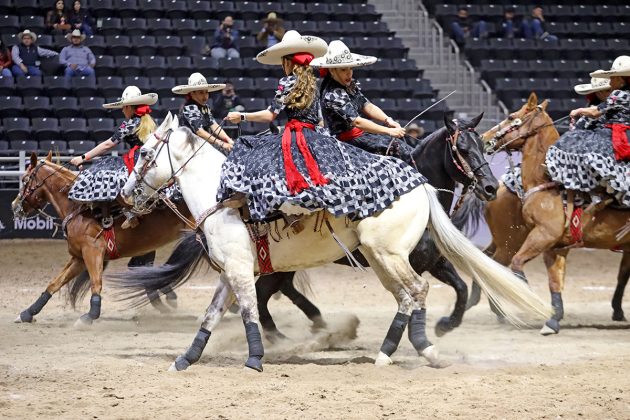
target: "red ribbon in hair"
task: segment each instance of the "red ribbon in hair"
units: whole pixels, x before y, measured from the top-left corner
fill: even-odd
[[[290,194],[294,195],[309,187],[306,181],[294,163],[291,148],[292,137],[291,132],[295,130],[297,146],[299,150],[302,154],[312,182],[315,186],[328,184],[328,179],[326,179],[320,171],[317,163],[313,157],[307,144],[302,129],[307,128],[312,130],[315,128],[313,124],[306,123],[295,120],[290,120],[285,126],[282,138],[282,148],[287,184]]]
[[[330,71],[326,68],[321,68],[320,67],[319,72],[320,77],[324,78],[324,77],[328,76],[329,72]]]
[[[312,54],[304,52],[302,53],[297,53],[292,56],[291,61],[295,64],[306,66],[310,64],[310,63],[314,58],[313,54]]]
[[[630,160],[630,140],[627,134],[627,130],[630,130],[630,125],[626,125],[617,123],[607,124],[606,127],[611,128],[612,132],[612,143],[614,151],[615,159],[619,161],[626,160]]]
[[[136,107],[135,114],[136,116],[141,117],[147,114],[150,114],[152,111],[149,105],[141,105]]]

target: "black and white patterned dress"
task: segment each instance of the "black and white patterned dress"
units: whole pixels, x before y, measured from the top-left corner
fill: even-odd
[[[523,191],[523,186],[521,172],[521,167],[519,163],[511,170],[508,168],[506,172],[502,175],[501,180],[509,191],[514,194],[518,195],[518,191]]]
[[[179,114],[179,118],[180,124],[189,128],[195,135],[199,129],[203,129],[218,138],[218,130],[216,133],[212,128],[213,124],[217,123],[213,117],[211,111],[207,105],[200,105],[190,98],[182,107]],[[226,150],[218,145],[212,143],[212,146],[221,152],[227,154]]]
[[[361,115],[363,108],[370,102],[361,91],[359,82],[354,79],[349,87],[342,86],[329,75],[322,81],[321,92],[322,113],[332,136],[336,136],[353,129],[353,121]],[[363,132],[363,134],[350,140],[342,140],[345,142],[369,152],[383,155],[387,154],[389,147],[389,155],[396,157],[415,167],[411,154],[413,149],[405,142],[387,135]]]
[[[603,112],[601,117],[585,124],[585,129],[576,129],[563,134],[556,144],[552,145],[547,153],[546,163],[551,179],[558,182],[568,189],[589,192],[599,187],[605,188],[608,193],[614,195],[623,206],[630,206],[630,161],[616,161],[612,143],[612,130],[605,125],[613,123],[630,124],[630,91],[624,90],[614,90],[604,102],[597,107]]]
[[[247,136],[239,138],[223,166],[218,200],[225,200],[236,192],[246,193],[252,221],[262,221],[270,217],[285,203],[296,205],[309,210],[325,209],[335,216],[346,215],[353,219],[365,218],[385,209],[399,197],[426,182],[425,178],[412,168],[395,158],[375,155],[339,141],[316,130],[304,128],[303,132],[308,148],[318,165],[321,173],[329,181],[324,185],[315,185],[309,175],[305,160],[296,143],[296,133],[292,131],[290,147],[293,160],[299,172],[308,183],[308,187],[294,194],[289,191],[282,149],[282,135]],[[281,79],[273,103],[269,109],[276,114],[284,110],[290,120],[317,125],[320,118],[320,105],[317,97],[306,109],[285,108],[284,101],[297,81],[295,75]]]
[[[80,172],[72,187],[69,192],[69,198],[74,201],[83,202],[109,202],[115,200],[125,184],[128,178],[128,171],[122,156],[103,156],[98,159],[88,168]],[[120,125],[112,135],[111,140],[116,143],[124,142],[130,148],[143,145],[137,136],[135,132],[140,123],[140,117],[135,116]],[[133,160],[137,161],[137,153]]]

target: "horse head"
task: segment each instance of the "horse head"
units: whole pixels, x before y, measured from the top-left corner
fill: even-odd
[[[52,152],[49,152],[45,160],[38,161],[37,155],[32,153],[30,159],[30,163],[21,179],[21,187],[16,197],[12,203],[12,210],[15,218],[23,218],[38,210],[42,209],[46,203],[45,190],[44,186],[45,178],[40,170],[45,164],[45,162],[52,162]]]
[[[445,117],[444,120],[448,136],[448,146],[451,159],[454,165],[455,169],[451,174],[452,178],[466,187],[471,189],[480,199],[489,201],[496,198],[496,192],[498,188],[498,181],[494,176],[484,156],[483,149],[483,142],[480,135],[475,130],[475,129],[483,117],[483,112],[469,121],[462,120],[452,121]]]
[[[528,139],[537,134],[541,129],[554,125],[546,111],[548,99],[539,104],[537,96],[533,91],[529,97],[527,102],[517,111],[509,114],[507,118],[494,127],[483,134],[483,140],[485,144],[485,149],[487,153],[495,153],[501,150],[520,150]]]
[[[172,178],[173,174],[172,159],[170,139],[172,133],[179,127],[178,118],[169,112],[161,124],[154,133],[148,136],[144,144],[140,149],[139,156],[134,168],[121,192],[121,197],[127,204],[136,206],[139,204],[146,204],[147,201]]]

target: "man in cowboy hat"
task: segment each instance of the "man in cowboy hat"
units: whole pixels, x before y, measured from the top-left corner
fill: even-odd
[[[53,57],[59,54],[51,50],[36,46],[37,35],[29,30],[27,29],[18,34],[21,43],[12,47],[12,57],[14,64],[12,68],[13,74],[15,76],[24,76],[28,75],[35,76],[39,76],[42,74],[39,68],[39,61],[40,57]]]
[[[89,76],[94,77],[95,75],[94,69],[96,61],[95,57],[90,48],[81,44],[86,37],[80,30],[76,29],[65,36],[71,43],[71,44],[63,48],[60,54],[59,60],[60,64],[65,65],[65,78],[68,80],[75,76]]]
[[[264,25],[260,32],[256,36],[258,41],[264,48],[268,48],[276,44],[281,41],[284,35],[285,31],[284,27],[282,26],[283,20],[277,17],[276,12],[270,12],[265,19],[261,20]]]

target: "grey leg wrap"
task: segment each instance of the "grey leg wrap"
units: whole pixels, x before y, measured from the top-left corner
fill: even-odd
[[[563,303],[561,293],[556,292],[552,292],[551,295],[551,300],[552,306],[554,310],[554,314],[552,318],[558,321],[562,320],[564,315]]]
[[[97,319],[100,317],[101,311],[101,296],[97,294],[93,294],[90,300],[90,310],[88,313],[89,317],[93,320]]]
[[[408,338],[416,350],[420,353],[432,344],[426,336],[426,309],[414,310],[413,309],[409,322]]]
[[[261,335],[257,323],[249,322],[245,324],[245,328],[249,351],[249,356],[245,366],[262,373],[263,369],[261,360],[264,354],[264,350]]]
[[[390,326],[386,336],[382,345],[380,351],[388,356],[390,356],[396,351],[408,322],[409,322],[409,316],[403,313],[398,312],[395,316]]]
[[[40,296],[29,308],[20,313],[20,318],[22,322],[32,322],[33,316],[38,314],[43,308],[52,296],[49,292],[45,291]]]
[[[175,366],[178,371],[184,370],[190,366],[191,364],[195,363],[199,360],[211,334],[211,332],[203,328],[200,328],[191,345],[183,355],[178,356],[175,362]]]

